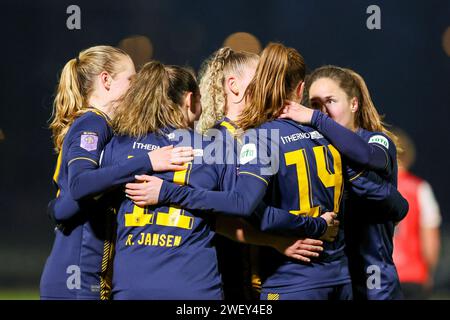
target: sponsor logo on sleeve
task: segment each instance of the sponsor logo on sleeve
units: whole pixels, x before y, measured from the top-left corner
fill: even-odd
[[[389,149],[389,142],[387,138],[381,135],[374,135],[369,139],[369,143],[373,143],[378,144],[383,146],[387,149]]]

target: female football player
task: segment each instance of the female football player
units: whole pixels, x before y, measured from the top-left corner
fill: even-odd
[[[309,109],[296,103],[289,103],[284,110],[282,117],[287,117],[302,123],[311,125],[330,140],[336,148],[351,161],[347,169],[349,179],[365,179],[365,183],[359,188],[353,188],[346,202],[345,234],[355,299],[372,299],[381,300],[402,298],[397,272],[392,258],[394,226],[406,215],[407,210],[395,211],[403,214],[388,215],[389,210],[380,211],[372,202],[378,198],[385,198],[392,206],[397,205],[398,201],[389,200],[390,189],[397,187],[397,171],[396,138],[384,125],[375,107],[364,79],[354,71],[334,66],[325,66],[315,70],[310,76],[307,83],[308,101],[313,109]],[[374,194],[367,191],[378,187]],[[373,276],[380,276],[376,280]]]
[[[96,46],[84,50],[75,58],[67,62],[62,71],[54,104],[53,117],[50,127],[52,129],[55,148],[59,154],[55,173],[53,178],[58,190],[56,197],[49,205],[49,212],[57,224],[54,244],[41,278],[40,291],[41,299],[99,299],[107,296],[104,277],[101,271],[111,253],[107,235],[110,227],[107,222],[107,215],[103,213],[99,194],[114,186],[132,180],[128,177],[133,174],[162,170],[182,169],[183,160],[190,161],[191,156],[183,157],[185,150],[166,148],[152,151],[129,161],[118,164],[114,167],[99,169],[98,165],[103,148],[113,135],[110,124],[117,102],[129,87],[130,80],[135,74],[134,64],[128,55],[119,49],[108,46]]]
[[[304,63],[297,51],[273,43],[264,50],[254,78],[248,89],[248,103],[238,123],[240,128],[247,129],[257,126],[265,130],[253,132],[257,137],[243,146],[240,155],[241,164],[239,177],[233,192],[202,191],[186,187],[179,187],[164,181],[158,201],[177,203],[188,208],[201,208],[233,214],[251,213],[263,196],[267,187],[273,188],[270,201],[276,202],[296,216],[302,214],[316,216],[324,209],[339,211],[343,185],[341,160],[338,151],[313,129],[305,126],[300,126],[291,121],[275,120],[281,112],[285,100],[289,98],[300,101],[303,88]],[[341,231],[336,242],[326,247],[325,254],[319,259],[309,264],[294,263],[279,256],[273,255],[262,264],[267,268],[267,279],[263,286],[262,299],[349,299],[352,295],[349,274],[344,249],[343,233]],[[390,193],[396,192],[382,183],[382,187],[372,186],[366,190],[369,196],[381,197],[374,192],[388,190],[379,200],[389,200]],[[352,177],[353,188],[365,189],[365,180],[361,177]],[[156,194],[158,194],[158,181],[154,179]],[[271,138],[264,131],[272,128]],[[404,207],[394,207],[399,212],[404,212]],[[298,191],[298,196],[291,194],[295,187]],[[256,158],[257,164],[249,165]],[[403,200],[397,191],[397,199]]]
[[[225,192],[210,191],[195,189],[186,186],[182,187],[151,177],[150,184],[154,184],[157,196],[156,201],[180,204],[184,208],[202,209],[232,215],[251,215],[259,205],[258,216],[269,208],[272,219],[266,219],[265,224],[270,226],[280,224],[281,229],[297,225],[295,221],[277,220],[283,217],[289,216],[300,221],[310,221],[324,212],[329,211],[339,212],[343,184],[340,155],[322,136],[314,134],[315,130],[289,121],[277,119],[287,98],[301,100],[305,67],[304,60],[295,49],[285,47],[279,44],[271,44],[263,51],[254,77],[247,89],[247,102],[241,114],[236,121],[237,127],[248,132],[241,138],[243,143],[239,156],[239,174],[233,188]],[[324,251],[321,257],[311,259],[310,263],[295,261],[271,251],[265,256],[262,273],[265,279],[262,292],[262,299],[280,298],[287,299],[336,297],[342,299],[351,297],[350,278],[347,267],[347,260],[343,251],[343,235],[340,231],[335,242],[324,245]],[[159,195],[158,182],[162,187]],[[258,128],[263,130],[248,130],[252,128]],[[327,225],[334,225],[334,220]]]
[[[188,210],[183,207],[170,205],[164,206],[140,207],[134,204],[131,199],[123,198],[117,216],[118,225],[113,280],[113,299],[222,299],[222,286],[217,264],[216,252],[212,240],[214,233],[215,216],[199,210]],[[115,128],[118,136],[113,138],[106,148],[102,165],[106,167],[130,158],[139,157],[148,148],[161,147],[180,140],[183,145],[210,144],[190,129],[200,114],[199,92],[195,79],[191,73],[182,68],[174,66],[165,66],[158,62],[154,61],[145,65],[138,75],[118,108],[115,120]],[[186,166],[185,170],[173,173],[163,173],[158,176],[181,185],[188,184],[193,187],[220,191],[222,181],[232,181],[236,174],[236,166],[220,163],[212,165],[198,164],[194,162]],[[284,245],[289,238],[281,237],[280,241],[271,236],[266,236],[262,239],[257,239],[258,244],[270,244],[286,254]],[[324,219],[313,221],[305,219],[313,232],[322,234],[321,223],[327,223]],[[225,224],[218,220],[216,230],[224,233]],[[196,156],[207,160],[208,155],[200,153]],[[137,144],[142,148],[134,148]],[[251,238],[251,234],[245,236]]]

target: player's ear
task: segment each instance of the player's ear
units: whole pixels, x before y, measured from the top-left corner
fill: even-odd
[[[108,91],[110,90],[111,86],[111,84],[112,78],[108,72],[104,71],[100,74],[100,78],[102,86]]]
[[[357,111],[359,107],[359,105],[357,97],[353,97],[350,102],[351,110],[352,113],[358,112]]]
[[[236,78],[232,76],[231,76],[226,79],[227,86],[231,93],[237,96],[239,95],[239,88],[237,84]]]
[[[304,81],[300,81],[296,89],[296,98],[300,101],[301,101],[303,97],[304,87],[305,82]]]

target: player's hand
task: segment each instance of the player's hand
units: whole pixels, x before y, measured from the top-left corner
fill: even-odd
[[[150,160],[152,165],[153,171],[157,172],[164,171],[177,171],[186,169],[185,164],[192,161],[194,157],[193,147],[178,147],[174,148],[172,145],[159,148],[154,150],[148,153]]]
[[[159,178],[153,176],[143,175],[135,175],[136,183],[127,183],[125,192],[128,198],[132,200],[135,204],[140,207],[144,207],[149,205],[153,205],[157,204],[163,180]]]
[[[324,218],[327,223],[327,229],[325,233],[320,237],[320,239],[328,242],[333,242],[335,239],[339,231],[339,225],[340,223],[338,219],[337,221],[337,214],[333,212],[326,212],[319,217]]]
[[[319,256],[319,253],[323,251],[323,242],[319,240],[313,239],[296,239],[285,237],[279,239],[273,244],[274,248],[282,254],[288,257],[308,263],[311,261],[311,258],[315,258]]]
[[[281,115],[280,114],[279,118],[287,118],[293,120],[302,124],[310,124],[313,114],[314,110],[308,108],[298,103],[291,101],[287,101],[285,105]]]

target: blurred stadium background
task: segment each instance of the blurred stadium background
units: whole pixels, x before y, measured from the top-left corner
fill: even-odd
[[[56,159],[53,151],[47,121],[51,114],[52,99],[59,72],[67,60],[73,58],[82,49],[99,44],[120,46],[132,54],[137,66],[153,58],[169,64],[191,65],[196,70],[207,56],[224,44],[251,51],[258,51],[270,41],[280,41],[299,50],[305,57],[309,70],[324,64],[335,64],[355,69],[365,77],[377,107],[387,122],[403,129],[414,139],[417,149],[417,160],[412,171],[428,180],[433,187],[443,215],[441,260],[436,274],[434,299],[450,298],[450,200],[447,183],[450,177],[448,168],[450,127],[450,4],[449,0],[409,1],[373,1],[359,0],[337,1],[292,0],[226,1],[137,0],[131,1],[49,1],[18,1],[6,0],[0,7],[1,60],[0,145],[0,211],[2,219],[0,226],[0,299],[37,299],[40,274],[53,242],[52,226],[46,215],[46,204],[55,194],[51,179]],[[367,6],[377,4],[381,10],[381,30],[369,30],[366,26]],[[81,8],[81,30],[70,30],[66,27],[67,7],[74,4]]]

